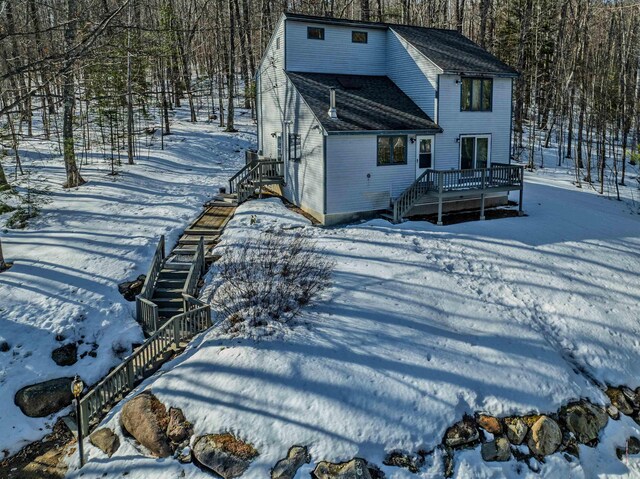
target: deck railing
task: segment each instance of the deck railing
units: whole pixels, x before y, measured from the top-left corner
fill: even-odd
[[[269,183],[275,183],[284,178],[284,162],[280,160],[261,159],[247,163],[243,168],[230,178],[229,183],[230,193],[236,193],[238,198],[238,203],[242,203],[252,196],[257,188]]]
[[[513,189],[521,188],[523,183],[523,167],[518,165],[511,165],[494,163],[491,167],[487,168],[448,170],[427,170],[414,181],[393,203],[393,211],[394,221],[399,222],[404,215],[410,210],[421,197],[430,192],[436,192],[441,203],[443,193],[470,190],[478,191],[481,195],[488,190],[496,188],[513,187]],[[438,215],[441,217],[441,210]]]
[[[89,434],[90,425],[100,420],[105,412],[122,399],[140,382],[154,372],[165,362],[183,347],[182,344],[201,332],[211,327],[211,317],[210,306],[190,296],[186,300],[190,306],[185,312],[173,317],[152,334],[142,345],[104,378],[90,389],[80,400],[81,417],[80,426],[85,437]]]
[[[183,295],[193,296],[196,294],[198,282],[200,278],[203,274],[205,269],[205,262],[204,239],[205,238],[201,237],[200,238],[193,261],[190,267],[189,272],[182,291]],[[184,300],[184,311],[187,311],[187,304]]]
[[[153,257],[140,294],[136,296],[136,319],[147,330],[155,330],[158,318],[157,306],[150,301],[153,294],[156,282],[165,261],[165,238],[163,234],[160,239]]]

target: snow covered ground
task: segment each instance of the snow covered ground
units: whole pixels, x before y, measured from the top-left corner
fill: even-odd
[[[168,247],[174,244],[182,230],[199,212],[204,202],[226,184],[229,176],[244,163],[244,150],[255,144],[255,127],[247,111],[240,111],[237,118],[239,133],[225,134],[214,123],[188,123],[188,111],[179,110],[172,122],[172,135],[165,137],[165,148],[162,152],[157,134],[152,149],[143,149],[134,166],[122,165],[116,177],[109,176],[110,166],[97,155],[81,168],[87,184],[71,191],[62,190],[64,166],[60,157],[51,152],[52,145],[42,141],[23,142],[20,153],[28,176],[20,177],[17,185],[25,197],[28,185],[41,207],[41,214],[24,230],[0,230],[5,256],[15,266],[0,275],[0,340],[6,340],[13,349],[0,355],[0,450],[16,451],[27,442],[42,437],[55,418],[34,419],[25,417],[14,403],[14,393],[23,386],[46,380],[79,373],[88,385],[96,381],[121,360],[116,353],[119,348],[129,352],[131,343],[142,341],[141,331],[134,319],[135,303],[127,303],[118,292],[117,285],[146,272],[160,235],[165,233]],[[97,357],[86,356],[73,366],[59,367],[51,359],[51,351],[62,344],[83,340],[79,355],[96,348]],[[0,201],[15,202],[15,196],[0,194]],[[0,216],[2,229],[10,214]],[[64,335],[64,342],[55,341],[56,335]],[[13,169],[5,162],[7,175]]]
[[[314,228],[274,198],[242,204],[222,238],[228,247],[262,231],[283,228],[283,234],[292,234],[291,225],[305,228],[325,255],[336,261],[332,287],[320,302],[304,311],[298,325],[285,334],[257,340],[229,337],[214,329],[195,340],[185,354],[164,366],[158,375],[142,384],[135,393],[148,388],[168,406],[181,407],[197,434],[231,431],[255,445],[260,454],[244,477],[263,478],[293,444],[308,445],[314,461],[343,461],[358,456],[380,465],[386,453],[397,448],[410,452],[435,449],[447,428],[465,413],[484,411],[497,415],[555,411],[569,400],[584,397],[605,404],[605,398],[587,377],[615,385],[640,386],[640,325],[638,321],[640,253],[640,215],[629,191],[622,203],[573,187],[567,170],[544,169],[527,175],[524,217],[438,227],[424,221],[393,225],[381,220],[334,228]],[[636,458],[624,463],[615,458],[615,449],[631,435],[640,435],[640,427],[628,418],[609,422],[596,449],[580,446],[581,461],[568,462],[559,454],[549,457],[538,475],[514,460],[506,463],[482,463],[479,449],[456,453],[456,478],[546,477],[553,478],[640,477],[640,464]],[[209,477],[193,465],[145,457],[129,439],[121,438],[123,444],[110,461],[94,447],[88,447],[90,461],[83,469],[84,477],[119,477],[126,472],[129,479]],[[389,478],[442,477],[442,458],[436,452],[417,476],[399,468],[382,467]],[[118,418],[121,404],[105,419],[105,424],[121,434]],[[297,477],[308,477],[312,464],[302,467]]]

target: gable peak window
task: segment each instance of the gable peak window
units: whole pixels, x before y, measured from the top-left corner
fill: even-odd
[[[324,40],[325,36],[325,29],[320,27],[307,27],[307,38],[309,39],[320,40]]]
[[[377,166],[399,164],[407,164],[407,137],[403,135],[401,136],[378,136],[377,143]]]
[[[361,43],[365,44],[368,43],[368,32],[360,31],[352,31],[352,43]]]
[[[461,111],[492,111],[493,78],[479,78],[463,77],[461,80],[461,103],[460,107]]]

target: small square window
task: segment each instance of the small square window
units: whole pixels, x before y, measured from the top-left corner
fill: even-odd
[[[324,40],[325,36],[325,33],[324,28],[316,27],[308,27],[307,30],[307,38],[309,39],[320,40]]]
[[[358,31],[352,31],[352,43],[364,43],[364,44],[368,43],[368,32]]]

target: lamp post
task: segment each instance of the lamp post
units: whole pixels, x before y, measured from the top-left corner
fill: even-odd
[[[71,391],[74,397],[76,408],[76,418],[77,426],[79,458],[80,458],[80,469],[84,466],[85,461],[83,447],[82,422],[81,414],[80,401],[80,396],[84,389],[84,384],[77,374],[71,384]]]

